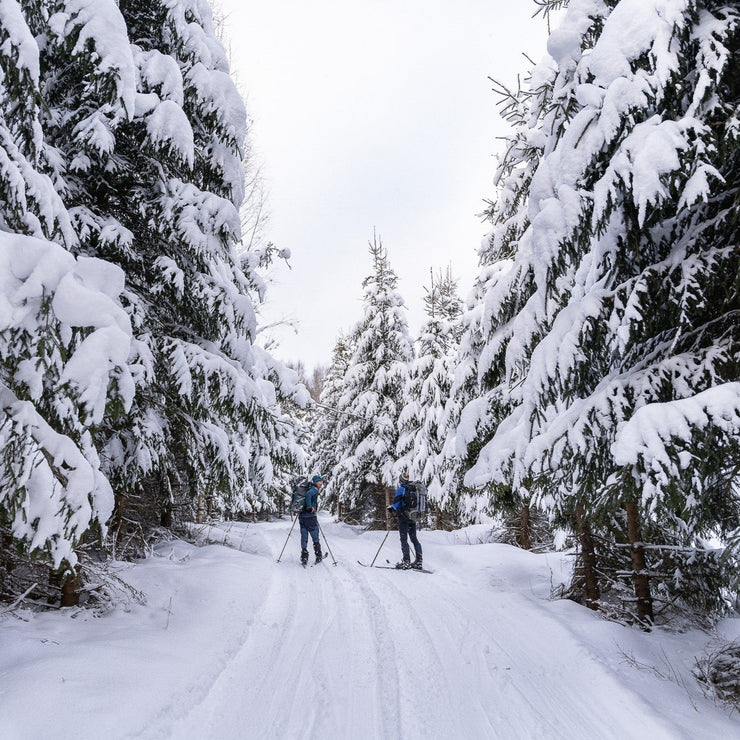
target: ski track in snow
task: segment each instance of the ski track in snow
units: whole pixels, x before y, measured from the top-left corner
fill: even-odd
[[[0,637],[0,739],[31,740],[57,736],[61,715],[80,740],[398,740],[465,738],[501,740],[675,740],[734,736],[734,722],[702,698],[699,688],[664,680],[624,662],[633,653],[645,666],[660,665],[661,652],[688,676],[704,642],[665,633],[650,635],[608,623],[577,604],[549,599],[552,581],[565,575],[559,555],[536,555],[503,545],[474,545],[453,533],[422,531],[426,564],[435,572],[431,575],[358,566],[375,553],[383,534],[340,525],[324,514],[320,518],[338,565],[328,561],[305,569],[298,562],[298,534],[294,529],[281,563],[275,561],[288,535],[290,521],[209,526],[196,533],[206,548],[177,541],[160,546],[158,556],[123,570],[134,586],[146,589],[148,604],[80,623],[64,615],[45,614],[27,623],[10,619]],[[381,560],[397,556],[398,535],[388,537]]]
[[[571,740],[629,736],[624,718],[652,740],[684,737],[679,728],[661,718],[587,649],[565,651],[553,662],[553,644],[573,645],[575,639],[522,583],[510,584],[492,574],[488,584],[464,580],[465,564],[440,548],[430,548],[437,573],[431,576],[360,567],[349,549],[357,540],[335,538],[334,550],[343,558],[335,568],[330,559],[316,568],[300,568],[292,541],[282,563],[267,565],[267,593],[240,642],[212,678],[193,683],[186,695],[160,714],[160,721],[139,737],[204,738],[455,738],[464,726],[467,736],[479,738],[567,738]],[[276,544],[287,535],[287,526],[277,527],[269,548],[277,554]],[[239,546],[254,553],[253,544],[245,546],[243,535]],[[593,695],[592,686],[609,686]]]
[[[349,727],[362,726],[369,732],[368,737],[393,737],[399,720],[398,685],[392,670],[387,677],[384,665],[395,665],[394,644],[382,603],[367,585],[340,566],[330,574],[320,571],[333,567],[328,564],[305,570],[288,561],[276,567],[272,575],[268,596],[245,641],[201,699],[172,729],[172,737],[192,738],[213,736],[213,728],[219,726],[219,718],[228,717],[229,726],[249,728],[243,736],[252,738],[343,737]],[[364,603],[367,609],[358,611],[357,603]],[[383,709],[379,714],[371,711],[376,705]],[[365,617],[358,623],[358,613]],[[348,685],[353,690],[346,696]]]

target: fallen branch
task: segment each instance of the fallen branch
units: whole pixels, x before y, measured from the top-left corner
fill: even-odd
[[[35,582],[20,596],[9,606],[4,609],[1,613],[4,614],[12,610],[32,592],[39,584]]]

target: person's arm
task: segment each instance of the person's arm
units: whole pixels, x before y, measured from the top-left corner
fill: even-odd
[[[396,490],[393,504],[388,508],[398,511],[402,508],[405,494],[405,490],[403,486],[399,486]]]
[[[308,491],[306,497],[307,511],[314,513],[318,510],[317,509],[318,490],[315,486],[311,486]]]

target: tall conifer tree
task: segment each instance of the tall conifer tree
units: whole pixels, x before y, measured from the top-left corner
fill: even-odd
[[[445,438],[446,428],[443,422],[444,406],[449,397],[460,338],[462,302],[457,293],[457,283],[449,269],[444,273],[440,272],[436,279],[432,273],[431,285],[426,291],[424,299],[427,319],[421,328],[417,344],[416,358],[412,364],[404,393],[405,404],[399,418],[400,434],[397,448],[398,456],[398,470],[406,469],[412,479],[420,479],[428,484],[437,477],[437,460]]]
[[[228,64],[221,44],[216,40],[209,7],[205,0],[180,0],[168,3],[155,1],[145,3],[121,2],[121,12],[128,30],[136,84],[135,106],[130,119],[114,119],[115,146],[101,151],[96,161],[60,128],[58,142],[71,161],[84,160],[68,197],[78,200],[83,250],[103,254],[123,266],[127,276],[127,298],[134,325],[140,384],[130,420],[110,428],[105,451],[117,489],[135,494],[119,498],[119,517],[158,517],[168,524],[173,506],[200,518],[213,511],[250,509],[263,503],[275,464],[292,464],[295,451],[283,443],[285,426],[275,393],[277,375],[255,348],[254,280],[244,272],[236,251],[240,230],[239,210],[244,194],[241,149],[246,133],[245,108],[228,74]],[[70,84],[60,94],[73,95],[74,87]]]
[[[325,475],[330,472],[341,462],[336,444],[341,430],[345,425],[347,417],[338,410],[341,399],[344,393],[344,381],[353,355],[352,339],[351,335],[340,335],[336,341],[317,407],[315,408],[310,447],[310,469]],[[327,476],[324,492],[325,503],[334,511],[338,511],[339,497],[331,476]]]
[[[429,490],[446,511],[462,521],[487,513],[517,514],[527,511],[531,497],[526,481],[485,481],[485,486],[465,485],[465,474],[475,462],[482,447],[493,435],[502,419],[521,399],[518,389],[528,367],[528,352],[537,326],[520,315],[534,292],[535,255],[530,241],[522,239],[530,225],[529,194],[531,183],[544,152],[545,140],[542,131],[555,126],[562,101],[553,104],[554,65],[542,62],[525,81],[525,86],[513,91],[497,84],[502,115],[513,129],[507,138],[494,177],[497,193],[486,214],[493,227],[479,249],[480,270],[462,320],[463,333],[456,363],[456,370],[444,416],[446,440],[438,462],[439,478]],[[507,367],[507,358],[513,356],[517,360]],[[519,542],[528,546],[526,533]]]
[[[344,509],[355,509],[361,519],[373,518],[384,499],[376,497],[395,482],[395,458],[398,439],[398,421],[404,401],[403,392],[413,351],[412,343],[409,335],[404,302],[397,290],[397,277],[390,264],[387,252],[377,237],[369,245],[374,270],[364,281],[364,317],[355,330],[354,352],[344,379],[344,392],[338,402],[338,410],[343,416],[343,426],[337,438],[338,464],[334,467],[332,484]]]
[[[116,500],[117,524],[167,524],[176,505],[184,516],[264,507],[276,469],[294,467],[302,457],[285,407],[308,400],[295,377],[255,344],[255,304],[265,290],[258,272],[261,260],[237,255],[244,186],[241,159],[246,127],[244,105],[229,77],[225,52],[215,37],[209,4],[204,0],[130,2],[109,0],[3,1],[0,7],[0,302],[0,387],[3,398],[1,523],[31,551],[46,551],[55,564],[74,564],[73,546],[92,524],[103,528]],[[55,503],[39,516],[33,496],[45,475]]]
[[[648,559],[641,542],[670,546],[673,556],[661,555],[660,569],[673,568],[676,574],[659,586],[691,600],[690,589],[682,589],[697,558],[714,559],[701,545],[702,537],[737,521],[738,509],[731,482],[719,483],[737,459],[737,425],[726,414],[737,413],[738,347],[737,323],[739,258],[737,208],[738,128],[738,10],[727,2],[659,2],[572,0],[562,28],[552,34],[548,47],[556,68],[551,126],[542,127],[543,156],[529,187],[529,224],[521,236],[513,270],[532,264],[534,292],[515,320],[528,330],[519,351],[508,350],[502,372],[511,377],[526,368],[515,393],[518,400],[483,447],[465,480],[470,485],[530,483],[539,501],[574,524],[583,517],[609,537],[630,545],[638,619],[650,623],[653,613]],[[708,561],[700,601],[709,609],[721,605],[716,569]],[[719,455],[703,459],[710,438]]]
[[[2,547],[50,562],[54,569],[70,574],[78,559],[74,548],[91,526],[103,531],[113,506],[113,495],[101,462],[95,438],[105,420],[126,413],[133,397],[133,381],[127,362],[131,340],[131,323],[119,300],[125,279],[120,269],[102,260],[74,256],[65,247],[74,248],[78,244],[70,212],[59,193],[58,153],[45,138],[48,112],[43,54],[48,39],[47,6],[6,0],[0,4],[0,531]],[[69,10],[69,26],[86,29],[89,18],[76,7]],[[108,57],[110,77],[123,76],[115,58]],[[89,59],[91,75],[100,69]],[[111,106],[119,99],[113,92]]]

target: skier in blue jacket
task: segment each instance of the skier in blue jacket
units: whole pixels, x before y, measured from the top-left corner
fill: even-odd
[[[399,486],[396,490],[393,503],[387,510],[397,513],[402,553],[402,561],[396,564],[396,568],[403,569],[413,568],[422,569],[423,565],[421,545],[417,537],[417,523],[406,513],[406,486],[410,483],[408,474],[404,471],[399,478]],[[414,547],[415,557],[413,564],[410,560],[409,537]]]
[[[305,498],[305,506],[298,516],[301,536],[301,563],[305,566],[308,560],[308,553],[307,546],[309,533],[313,541],[314,552],[316,558],[315,562],[318,563],[322,560],[322,551],[319,539],[319,531],[316,513],[317,509],[318,494],[323,485],[323,477],[319,475],[314,475]]]

